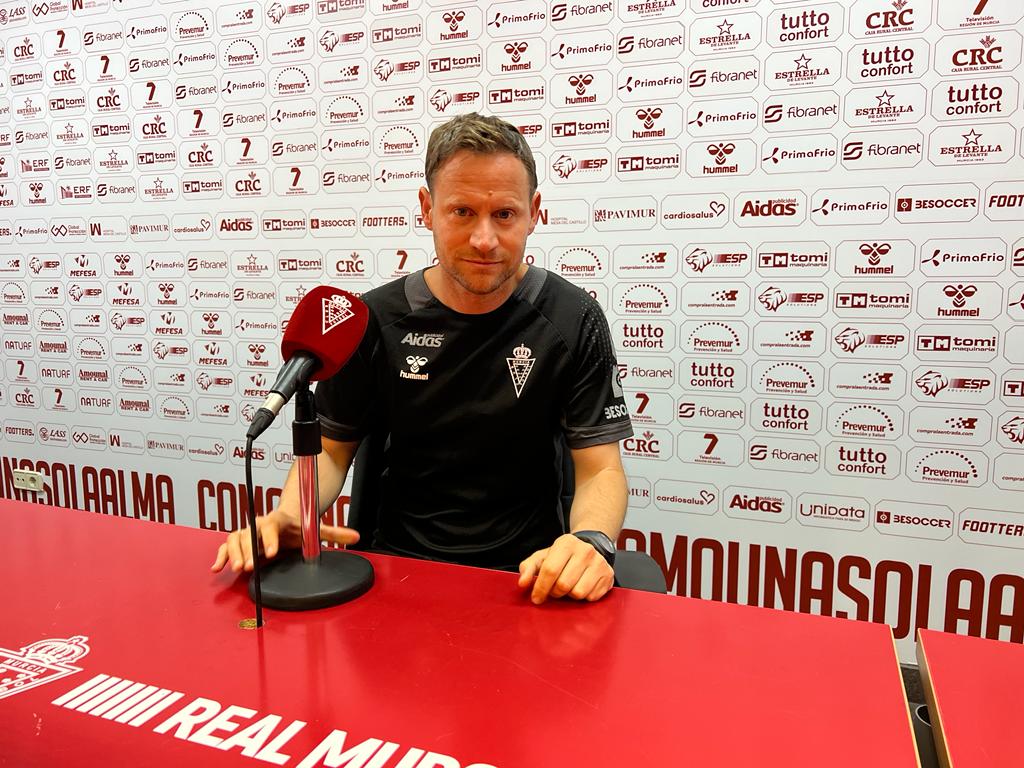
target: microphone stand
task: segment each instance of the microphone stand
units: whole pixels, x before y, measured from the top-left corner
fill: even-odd
[[[320,425],[308,383],[302,383],[295,392],[295,418],[293,422],[293,453],[296,458],[299,486],[302,544],[301,550],[287,550],[266,563],[259,574],[255,570],[249,585],[249,595],[255,602],[257,594],[261,594],[263,605],[280,610],[309,610],[341,604],[365,593],[374,584],[374,571],[368,560],[351,552],[335,550],[320,551],[320,519],[317,457],[322,451]]]

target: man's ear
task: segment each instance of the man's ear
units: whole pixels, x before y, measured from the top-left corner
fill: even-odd
[[[431,219],[432,213],[432,199],[429,190],[425,187],[420,187],[418,194],[422,217],[426,228],[432,231],[432,223]]]
[[[538,222],[540,213],[541,197],[539,191],[535,191],[532,198],[530,210],[531,222],[528,234],[532,234]]]

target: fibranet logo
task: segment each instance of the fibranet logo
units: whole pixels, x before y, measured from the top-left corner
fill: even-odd
[[[843,6],[837,3],[828,3],[805,9],[777,10],[770,14],[767,25],[767,42],[773,47],[805,46],[809,43],[815,45],[831,42],[843,33]],[[725,2],[712,4],[725,7],[735,3]]]
[[[701,61],[691,69],[687,81],[687,87],[694,98],[713,96],[751,93],[760,83],[760,61],[754,56],[740,56],[718,60]]]
[[[679,22],[662,22],[655,25],[631,27],[625,32],[619,34],[617,38],[615,52],[619,60],[627,64],[639,61],[676,60],[685,48],[685,34],[683,25]]]
[[[823,370],[819,364],[810,362],[804,363],[773,361],[760,361],[755,365],[752,373],[756,390],[764,394],[803,395],[813,395],[819,391],[824,377]]]
[[[750,442],[747,451],[747,458],[751,467],[758,470],[769,470],[789,472],[812,473],[818,471],[820,460],[820,448],[817,443],[809,440],[780,438],[759,435]]]
[[[866,358],[892,359],[902,359],[908,350],[909,333],[905,326],[898,326],[861,323],[856,325],[837,325],[833,330],[833,341],[837,356],[855,355]]]
[[[936,45],[935,54],[935,68],[942,77],[1004,73],[1008,74],[1014,71],[1021,61],[1021,51],[1022,39],[1018,32],[1008,31],[994,31],[981,34],[954,35],[941,38]]]
[[[902,168],[913,167],[920,163],[923,157],[923,136],[919,131],[910,129],[864,133],[854,133],[847,135],[843,142],[842,164],[851,170],[862,169]]]
[[[846,403],[835,403],[828,409],[827,422],[829,432],[837,437],[853,437],[858,439],[885,440],[895,439],[903,434],[903,413],[898,406],[888,404]]]
[[[854,46],[848,53],[847,77],[854,82],[872,82],[900,80],[919,77],[927,69],[929,56],[929,46],[925,40],[908,40],[898,43],[873,43]]]
[[[556,28],[567,28],[588,27],[608,24],[614,17],[613,3],[609,1],[596,3],[564,2],[559,1],[552,4],[550,19],[551,25]]]
[[[760,43],[761,35],[761,26],[760,17],[755,13],[739,14],[726,17],[713,17],[695,20],[690,29],[690,48],[698,57],[749,50],[756,47]]]

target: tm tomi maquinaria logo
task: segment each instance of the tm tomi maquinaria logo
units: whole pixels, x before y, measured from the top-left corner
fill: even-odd
[[[322,333],[326,334],[353,316],[354,314],[351,308],[351,301],[346,297],[340,294],[336,294],[322,299]]]
[[[526,382],[533,368],[536,361],[532,356],[532,350],[524,345],[523,343],[513,350],[513,357],[506,358],[510,374],[514,385],[517,398],[519,398]]]

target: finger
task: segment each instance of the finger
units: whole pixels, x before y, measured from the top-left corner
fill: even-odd
[[[525,588],[531,585],[539,572],[540,566],[548,552],[548,548],[534,553],[522,562],[519,567],[520,574],[518,584],[519,588]]]
[[[267,558],[272,558],[277,554],[279,546],[279,527],[267,518],[263,518],[257,521],[257,526],[261,541],[258,542]],[[250,540],[250,549],[251,547],[251,538]]]
[[[599,579],[593,590],[587,595],[585,599],[590,602],[596,601],[602,598],[610,591],[614,584],[614,574]]]
[[[607,564],[603,562],[599,564],[589,563],[588,566],[566,593],[570,597],[575,600],[583,600],[589,595],[603,578]]]
[[[232,571],[236,573],[240,572],[243,567],[246,555],[246,547],[245,542],[241,534],[244,532],[248,536],[248,530],[243,528],[243,531],[237,531],[230,533],[226,541],[228,558]]]
[[[342,526],[331,526],[321,525],[320,530],[320,536],[321,540],[333,543],[347,546],[358,542],[360,538],[360,534],[356,530]]]
[[[592,567],[589,557],[576,550],[566,563],[551,589],[550,597],[559,598],[571,593],[576,588],[578,583]],[[592,551],[594,548],[587,545]],[[593,584],[588,583],[591,589]]]
[[[211,567],[211,572],[218,572],[223,569],[224,565],[228,562],[228,549],[226,544],[222,543],[219,547],[215,560]]]
[[[550,548],[547,556],[544,560],[540,568],[532,590],[531,597],[532,602],[539,605],[545,601],[569,559],[571,552],[570,548],[556,545]]]

